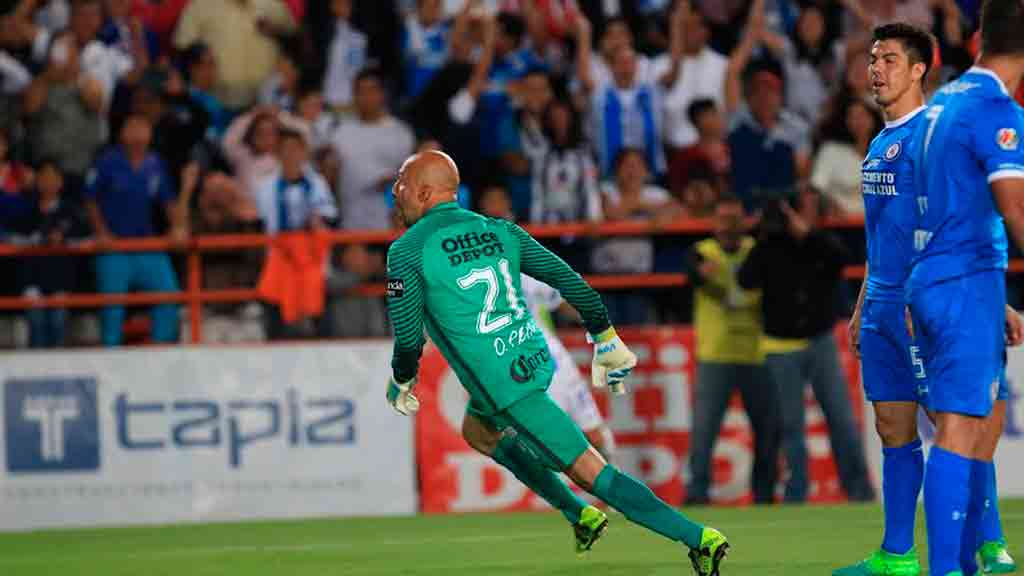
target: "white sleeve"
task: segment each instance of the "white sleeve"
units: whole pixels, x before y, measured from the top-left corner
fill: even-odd
[[[50,31],[40,27],[36,35],[33,39],[31,47],[31,55],[33,60],[38,64],[47,64],[47,59],[53,35]]]
[[[263,221],[266,232],[271,234],[276,233],[279,229],[279,224],[277,221],[277,211],[274,204],[275,190],[275,183],[280,171],[275,171],[269,175],[259,180],[254,186],[254,200],[260,216]]]
[[[548,310],[554,310],[560,305],[563,299],[559,292],[550,286],[531,277],[525,274],[521,274],[521,286],[524,298],[527,302],[528,307],[533,308],[542,308]]]
[[[822,146],[814,160],[810,178],[810,182],[811,186],[820,192],[827,195],[828,192],[832,160],[832,143],[826,142]]]
[[[603,220],[603,209],[601,201],[601,195],[599,191],[597,168],[589,154],[581,152],[584,156],[583,166],[584,172],[582,176],[585,196],[587,220],[593,222],[598,222]]]
[[[310,168],[309,169],[312,185],[312,211],[323,218],[332,219],[336,218],[338,214],[334,199],[324,178]]]
[[[462,89],[452,98],[448,101],[448,112],[451,119],[456,123],[462,125],[467,124],[471,121],[475,111],[476,105],[476,101],[469,93],[467,89]]]
[[[20,92],[26,88],[32,81],[32,76],[28,71],[21,63],[4,51],[0,51],[0,84],[0,90],[5,94],[15,94]]]

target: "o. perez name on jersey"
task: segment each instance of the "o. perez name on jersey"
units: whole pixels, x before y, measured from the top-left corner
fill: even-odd
[[[493,339],[493,345],[495,353],[498,357],[504,356],[509,349],[514,349],[521,345],[531,341],[534,336],[540,332],[540,328],[532,318],[524,324],[520,325],[518,329],[514,329],[506,335],[500,335]]]
[[[868,195],[891,196],[900,196],[895,186],[896,176],[893,172],[881,172],[865,171],[862,175],[862,186],[863,194]]]
[[[480,234],[473,232],[445,238],[441,241],[441,247],[448,256],[450,265],[455,266],[476,260],[482,257],[492,257],[499,254],[504,254],[504,246],[495,233],[487,232]]]

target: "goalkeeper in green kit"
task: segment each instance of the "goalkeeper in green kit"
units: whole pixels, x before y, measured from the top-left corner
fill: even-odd
[[[647,486],[607,463],[570,418],[546,394],[555,369],[542,332],[528,312],[520,291],[520,271],[555,288],[581,315],[595,349],[592,372],[594,386],[608,386],[617,394],[625,393],[625,380],[637,361],[610,325],[601,297],[572,269],[516,225],[459,208],[455,201],[460,178],[455,163],[446,154],[430,151],[413,156],[403,164],[393,191],[396,207],[408,230],[389,248],[387,270],[388,307],[396,338],[386,399],[401,414],[412,415],[420,406],[413,392],[426,331],[452,367],[471,397],[463,425],[463,435],[472,447],[494,459],[563,514],[573,526],[577,552],[587,552],[607,527],[607,515],[578,498],[556,474],[563,471],[578,485],[623,513],[628,519],[688,547],[693,567],[699,576],[716,575],[730,545],[719,531],[693,522],[653,494]]]

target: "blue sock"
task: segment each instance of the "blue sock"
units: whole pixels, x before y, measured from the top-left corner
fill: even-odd
[[[994,462],[987,462],[984,472],[984,478],[986,495],[984,513],[981,519],[981,525],[980,529],[982,542],[987,542],[1002,541],[1004,537],[999,513],[997,487],[996,474]]]
[[[960,570],[960,547],[970,494],[971,460],[934,445],[930,451],[927,461],[924,484],[924,498],[928,539],[928,550],[930,573],[936,576],[944,576]]]
[[[988,496],[987,487],[987,472],[989,463],[978,460],[971,460],[970,495],[967,511],[967,518],[964,522],[960,553],[960,566],[964,575],[974,575],[978,570],[976,554],[981,542],[980,528],[985,514],[985,502]]]
[[[924,462],[921,439],[916,439],[906,445],[892,448],[883,448],[883,479],[882,486],[885,526],[882,549],[893,554],[906,554],[913,546],[917,503],[922,485],[924,473]]]

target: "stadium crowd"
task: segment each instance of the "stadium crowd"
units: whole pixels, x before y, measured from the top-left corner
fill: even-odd
[[[395,226],[389,190],[402,160],[418,149],[444,149],[463,169],[459,202],[489,214],[528,223],[635,220],[657,223],[714,216],[718,205],[738,200],[747,216],[792,218],[776,209],[780,200],[799,208],[800,219],[860,214],[860,163],[883,120],[871,99],[867,66],[871,27],[899,19],[932,29],[941,50],[929,82],[933,87],[970,66],[979,0],[87,0],[5,0],[0,21],[0,242],[29,244],[106,243],[117,238],[335,229],[384,229]],[[208,306],[204,316],[206,339],[225,340],[312,336],[386,336],[389,329],[381,300],[352,294],[353,285],[383,278],[383,253],[380,246],[348,246],[304,264],[328,301],[315,315],[260,304]],[[110,253],[94,256],[0,259],[0,293],[30,297],[73,292],[167,291],[181,286],[180,265],[167,253]],[[605,273],[700,270],[678,238],[562,238],[548,244],[579,271]],[[94,316],[40,309],[0,320],[0,342],[9,347],[19,340],[41,347],[90,342],[122,343],[125,310],[111,305]],[[266,287],[271,254],[243,251],[203,256],[203,288]],[[690,318],[675,291],[658,297],[610,292],[606,299],[616,325]],[[176,305],[154,307],[149,332],[154,341],[177,341],[184,317]],[[844,234],[845,249],[834,253],[835,265],[863,262],[862,234]],[[831,324],[842,306],[834,307],[817,323]],[[17,338],[15,326],[28,326],[27,337]]]

